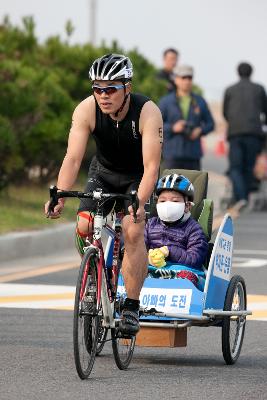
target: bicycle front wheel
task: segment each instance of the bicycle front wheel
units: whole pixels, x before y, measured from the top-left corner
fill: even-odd
[[[119,369],[123,370],[127,369],[132,359],[133,354],[135,346],[136,337],[132,336],[126,337],[121,334],[119,327],[116,327],[111,329],[112,346],[113,350],[114,357],[116,364]],[[124,299],[124,294],[125,290],[122,275],[119,278],[120,289],[121,289],[117,295],[115,303],[114,312],[114,317],[120,319],[123,307]]]
[[[97,350],[97,346],[99,338],[99,318],[97,306],[97,269],[96,250],[89,248],[85,253],[82,260],[76,287],[76,291],[74,309],[73,332],[73,339],[75,366],[78,374],[81,379],[85,379],[89,377],[93,367]]]

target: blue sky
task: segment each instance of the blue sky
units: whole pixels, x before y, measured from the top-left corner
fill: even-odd
[[[134,0],[130,2],[123,0],[97,0],[96,15],[96,43],[100,44],[103,39],[108,45],[115,38],[125,50],[136,48],[156,65],[161,66],[162,51],[168,47],[175,47],[181,52],[180,62],[193,65],[195,69],[195,81],[203,87],[207,98],[211,100],[220,99],[226,86],[232,83],[237,79],[235,70],[237,65],[240,61],[247,61],[253,64],[255,71],[253,79],[267,87],[267,54],[266,50],[267,34],[267,0],[163,0]],[[65,38],[64,28],[65,23],[68,19],[72,20],[75,30],[72,39],[72,43],[84,43],[89,39],[90,31],[89,27],[90,17],[90,0],[45,0],[0,0],[0,16],[9,15],[13,23],[20,23],[22,16],[33,15],[36,22],[36,33],[41,42],[51,35],[58,34]]]

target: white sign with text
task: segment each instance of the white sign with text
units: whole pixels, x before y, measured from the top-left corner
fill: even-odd
[[[161,288],[155,288],[143,287],[141,291],[140,298],[140,307],[149,309],[154,308],[158,311],[168,313],[180,313],[189,314],[190,307],[191,303],[192,293],[192,289],[179,289],[175,288],[171,289]],[[117,291],[121,294],[125,292],[125,287],[119,286]]]
[[[233,238],[233,236],[227,234],[223,232],[222,232],[220,236],[214,257],[214,268],[213,275],[220,278],[225,280],[229,280],[230,276],[232,260]]]

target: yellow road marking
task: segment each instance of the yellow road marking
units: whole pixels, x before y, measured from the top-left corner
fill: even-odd
[[[4,283],[0,288],[0,307],[31,308],[67,311],[73,311],[74,297],[75,287],[69,287],[49,285],[33,285],[8,283]],[[248,294],[247,297],[248,303],[247,308],[252,311],[252,315],[247,317],[248,320],[258,320],[267,321],[267,295],[257,294]],[[37,271],[26,271],[22,273],[24,277],[26,273],[32,275],[32,273],[45,274],[54,272],[60,270],[68,269],[77,267],[72,263],[53,266],[43,268]],[[20,274],[10,274],[17,279]],[[8,279],[10,280],[10,275]]]
[[[250,309],[250,304],[252,305],[253,303],[252,315],[248,316],[247,319],[250,320],[266,319],[267,321],[267,295],[256,295],[248,294],[247,297],[247,301],[248,303],[247,308]],[[266,305],[266,309],[261,309],[257,310],[257,303],[259,304],[259,308],[263,302],[264,305],[265,303]]]
[[[36,269],[31,269],[26,271],[8,274],[6,275],[0,276],[0,282],[2,283],[6,282],[10,282],[27,278],[44,275],[61,271],[77,268],[79,267],[78,262],[75,263],[71,262],[72,263],[68,263],[52,265]]]
[[[45,300],[66,299],[73,299],[74,301],[74,294],[70,293],[55,293],[53,294],[49,294],[31,295],[27,295],[7,296],[1,296],[0,299],[0,303],[11,303],[30,301],[41,301]]]
[[[267,318],[267,310],[263,310],[257,311],[258,310],[253,310],[253,314],[250,316],[248,316],[248,319],[259,319],[257,318],[262,317]]]
[[[267,295],[252,295],[248,294],[247,297],[247,299],[248,303],[261,302],[267,302]]]

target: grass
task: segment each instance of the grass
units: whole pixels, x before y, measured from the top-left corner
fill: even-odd
[[[79,204],[79,200],[73,199],[68,199],[65,204],[64,210],[60,219],[53,220],[46,218],[44,212],[44,203],[48,200],[49,196],[48,187],[33,186],[22,186],[20,187],[11,185],[8,189],[0,193],[0,208],[1,212],[0,217],[0,234],[17,231],[22,231],[55,226],[57,224],[67,222],[76,222],[76,212]]]

